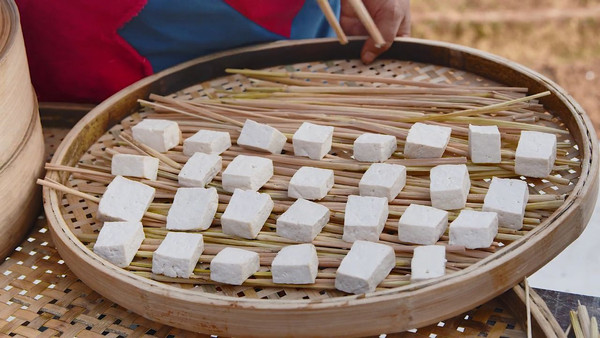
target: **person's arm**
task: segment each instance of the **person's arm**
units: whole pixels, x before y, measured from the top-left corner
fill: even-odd
[[[361,52],[361,59],[364,63],[369,64],[377,57],[391,46],[395,37],[410,36],[410,0],[364,0],[363,2],[381,33],[387,44],[379,48],[375,46],[373,39],[369,37],[366,41]],[[344,31],[348,35],[367,35],[367,31],[357,17],[353,9],[347,1],[341,0],[341,6],[340,23]]]

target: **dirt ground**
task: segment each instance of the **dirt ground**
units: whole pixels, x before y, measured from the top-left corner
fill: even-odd
[[[600,132],[600,40],[600,0],[506,0],[502,1],[488,0],[416,0],[411,2],[412,18],[412,33],[414,37],[440,40],[461,44],[490,52],[507,58],[536,70],[559,84],[580,103],[594,123],[597,133]]]

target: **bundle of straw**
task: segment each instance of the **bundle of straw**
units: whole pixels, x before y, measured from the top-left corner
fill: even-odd
[[[559,138],[555,174],[543,180],[528,180],[532,185],[522,231],[501,228],[492,247],[474,250],[449,245],[447,232],[437,244],[447,246],[447,273],[464,269],[501,250],[533,230],[559,207],[573,187],[567,175],[576,175],[580,165],[569,151],[574,143],[568,131],[535,100],[550,94],[546,92],[526,96],[527,89],[501,86],[475,87],[414,81],[390,77],[309,72],[287,72],[280,69],[264,71],[235,69],[227,70],[231,75],[217,81],[196,86],[200,91],[178,93],[170,97],[151,95],[149,100],[140,100],[141,110],[110,130],[75,167],[47,165],[46,169],[70,173],[72,187],[41,179],[40,184],[66,193],[65,204],[78,203],[84,198],[93,216],[100,197],[113,177],[110,173],[110,157],[118,153],[141,154],[157,157],[160,161],[158,181],[139,180],[157,189],[156,197],[143,220],[146,237],[134,261],[127,269],[138,275],[185,287],[200,285],[205,291],[231,293],[227,287],[215,288],[209,277],[208,265],[216,253],[226,246],[236,246],[259,252],[262,268],[243,285],[258,288],[282,287],[325,290],[328,296],[342,295],[334,287],[335,271],[352,244],[342,241],[345,202],[348,195],[358,194],[358,182],[369,165],[352,159],[352,142],[362,133],[371,132],[395,135],[398,140],[398,149],[402,150],[410,125],[419,121],[452,127],[452,136],[444,157],[436,159],[406,159],[400,150],[387,162],[406,165],[408,173],[406,186],[397,198],[390,203],[390,215],[379,241],[393,247],[396,253],[396,267],[378,288],[393,288],[410,283],[410,260],[415,246],[397,239],[397,221],[410,203],[429,205],[429,170],[438,164],[467,163],[472,183],[466,207],[480,210],[491,177],[514,177],[514,153],[521,130],[537,130],[556,134]],[[191,279],[168,278],[151,274],[152,253],[166,236],[165,219],[178,186],[177,174],[188,158],[179,146],[163,155],[132,139],[130,127],[146,117],[169,119],[177,122],[186,138],[200,129],[227,131],[236,140],[246,119],[268,124],[280,130],[289,139],[304,120],[335,127],[332,151],[319,161],[294,156],[290,141],[285,145],[283,154],[260,153],[235,145],[222,154],[224,168],[238,153],[272,158],[275,168],[273,178],[260,190],[273,198],[276,206],[256,240],[249,240],[231,237],[220,232],[220,218],[231,195],[222,189],[220,174],[208,185],[218,189],[220,204],[212,227],[202,233],[207,244]],[[335,184],[329,194],[319,202],[331,210],[331,220],[314,241],[319,257],[319,273],[315,284],[302,286],[280,286],[272,283],[269,267],[274,255],[283,247],[294,243],[275,234],[275,221],[293,202],[287,195],[287,186],[291,177],[300,166],[311,166],[335,170]],[[498,126],[502,133],[502,161],[498,164],[472,164],[468,158],[468,123]],[[100,225],[91,218],[72,226],[80,240],[92,248]],[[458,211],[450,211],[450,221],[457,217]],[[242,84],[238,86],[223,86],[231,83]]]
[[[588,314],[587,307],[578,302],[577,310],[570,310],[571,327],[573,331],[576,338],[596,338],[600,337],[598,322],[596,318]],[[570,330],[567,329],[566,335],[568,335]]]

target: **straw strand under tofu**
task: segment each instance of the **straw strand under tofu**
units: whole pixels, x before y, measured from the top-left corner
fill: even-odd
[[[146,238],[129,269],[135,274],[167,283],[211,285],[206,269],[211,259],[223,247],[236,246],[259,252],[262,268],[243,285],[255,287],[289,287],[272,283],[269,266],[277,250],[294,242],[276,235],[276,220],[294,201],[287,196],[287,186],[292,175],[302,166],[312,166],[334,170],[335,183],[329,194],[319,202],[331,210],[331,219],[314,241],[320,259],[320,271],[315,284],[292,287],[332,290],[334,274],[328,270],[336,267],[352,244],[342,241],[345,203],[349,194],[358,194],[358,181],[371,164],[356,161],[352,157],[353,140],[364,132],[386,133],[396,136],[399,148],[386,163],[401,164],[407,167],[406,185],[398,197],[389,203],[390,214],[379,242],[392,246],[396,252],[397,266],[379,288],[393,288],[409,283],[410,259],[415,245],[399,242],[397,235],[397,221],[410,203],[429,205],[429,170],[438,164],[466,164],[473,184],[467,199],[467,208],[480,210],[491,176],[518,178],[514,173],[514,152],[521,130],[535,130],[554,133],[560,138],[554,175],[541,179],[527,179],[532,185],[522,230],[500,229],[491,248],[472,250],[448,245],[448,230],[437,244],[447,246],[448,273],[467,268],[518,240],[533,230],[555,210],[562,206],[570,190],[570,179],[562,176],[578,170],[580,165],[570,152],[569,132],[547,113],[537,99],[550,94],[546,92],[525,96],[527,88],[498,86],[486,87],[460,86],[367,75],[300,71],[228,69],[229,76],[244,84],[242,89],[210,89],[193,98],[151,95],[152,101],[140,99],[141,111],[129,121],[113,128],[108,134],[115,136],[114,142],[90,151],[93,161],[83,160],[76,166],[47,165],[45,169],[67,173],[76,183],[73,188],[49,181],[37,181],[41,185],[91,201],[92,210],[113,177],[110,173],[110,158],[117,153],[145,154],[159,158],[161,162],[157,181],[135,179],[156,188],[156,197],[142,221]],[[131,138],[129,128],[147,115],[178,122],[185,137],[200,129],[210,129],[229,132],[236,140],[246,118],[278,128],[289,139],[282,154],[271,154],[245,149],[235,144],[222,154],[224,169],[239,153],[264,157],[273,160],[275,176],[259,191],[269,194],[275,203],[273,211],[255,240],[237,238],[223,234],[220,229],[220,218],[231,195],[222,189],[220,174],[209,185],[218,189],[220,203],[212,227],[202,233],[207,244],[192,278],[184,279],[154,275],[150,272],[152,253],[166,235],[165,220],[177,187],[177,174],[189,157],[183,154],[181,145],[164,154],[153,152]],[[428,159],[405,159],[402,151],[410,125],[417,121],[451,127],[453,131],[444,157]],[[497,164],[472,164],[468,158],[468,123],[498,126],[503,138],[502,162]],[[332,151],[321,160],[293,156],[292,135],[304,121],[334,127]],[[95,242],[96,235],[80,233],[77,237],[88,246]],[[276,85],[277,78],[296,81],[294,85]],[[448,219],[453,220],[459,211],[451,211]],[[328,81],[326,86],[314,85],[320,81]]]

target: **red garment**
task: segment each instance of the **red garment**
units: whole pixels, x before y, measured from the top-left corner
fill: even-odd
[[[255,0],[251,1],[245,0],[225,0],[225,2],[242,14],[262,27],[274,33],[290,38],[292,25],[294,19],[304,4],[304,0],[285,1],[277,0]]]
[[[152,21],[142,9],[148,4],[148,0],[16,0],[21,14],[21,20],[32,80],[40,101],[100,102],[125,87],[140,79],[153,73],[153,67],[147,56],[152,60],[151,55],[142,55],[117,32],[136,16]],[[220,0],[228,10],[239,12],[248,19],[249,24],[257,25],[284,38],[290,38],[294,19],[305,4],[305,0]],[[141,41],[142,45],[134,44],[141,50],[152,50],[162,52],[160,43],[153,34],[162,34],[165,30],[165,26],[155,31],[150,27],[129,37]],[[181,29],[187,31],[195,22],[180,22],[177,11],[172,10],[172,3],[167,0],[150,0],[155,12],[161,6],[170,6],[173,24],[166,28],[176,30]],[[191,0],[200,2],[193,4],[201,9],[211,7],[197,0]],[[176,40],[170,40],[168,44],[182,44]],[[202,45],[202,37],[198,36],[196,43]],[[201,55],[191,53],[186,59]],[[157,45],[156,49],[144,47]]]
[[[117,30],[127,22],[145,6],[147,0],[105,0],[101,1],[83,0],[54,0],[50,1],[28,0],[16,0],[21,14],[21,20],[26,46],[32,80],[40,101],[62,101],[66,99],[75,102],[98,102],[130,84],[152,73],[152,68],[149,62],[117,34]]]

